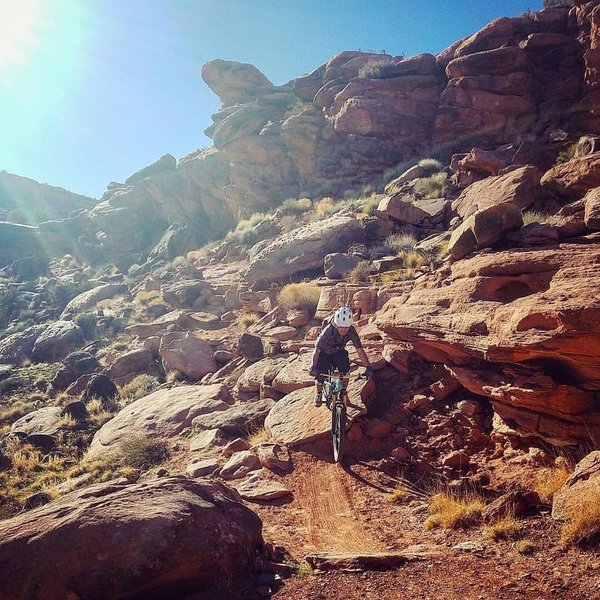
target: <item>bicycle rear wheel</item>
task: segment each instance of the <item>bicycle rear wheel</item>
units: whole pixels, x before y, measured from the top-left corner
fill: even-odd
[[[339,462],[342,460],[344,447],[346,424],[346,409],[343,403],[337,401],[332,408],[332,429],[333,453],[334,461]]]

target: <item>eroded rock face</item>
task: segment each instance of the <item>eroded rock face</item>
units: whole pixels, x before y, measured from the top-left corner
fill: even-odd
[[[513,420],[526,432],[534,433],[555,443],[562,444],[597,437],[600,432],[600,413],[593,397],[600,388],[600,306],[597,293],[600,250],[597,244],[564,244],[557,248],[485,254],[458,262],[436,276],[416,283],[411,294],[392,298],[377,316],[378,327],[398,342],[409,342],[414,349],[431,361],[447,364],[461,384],[474,393],[490,397],[496,411],[505,419]]]
[[[74,597],[100,600],[109,597],[157,595],[169,597],[193,590],[221,590],[223,580],[235,579],[251,568],[251,559],[262,542],[260,518],[236,500],[235,492],[221,484],[192,481],[184,477],[169,477],[135,484],[101,483],[68,494],[56,501],[0,523],[0,599],[28,598],[32,600],[58,600]],[[50,548],[53,560],[48,559]]]

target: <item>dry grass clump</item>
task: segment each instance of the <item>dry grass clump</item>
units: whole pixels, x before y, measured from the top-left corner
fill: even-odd
[[[31,411],[31,404],[21,399],[11,399],[10,404],[0,406],[0,424],[11,424],[18,419]]]
[[[371,216],[378,207],[380,203],[383,196],[380,194],[375,193],[371,193],[370,195],[359,199],[360,204],[361,202],[360,214],[366,216]]]
[[[575,544],[582,544],[596,542],[600,537],[600,504],[598,501],[598,497],[590,493],[589,497],[582,498],[578,505],[574,507],[569,516],[568,522],[562,527],[560,541],[562,545],[567,546]]]
[[[490,525],[486,530],[486,537],[495,541],[504,540],[514,540],[519,538],[521,533],[521,525],[512,517],[506,517]]]
[[[292,283],[284,286],[279,293],[278,298],[278,302],[284,309],[289,310],[297,309],[306,310],[309,314],[314,315],[320,298],[321,291],[319,287],[310,283]]]
[[[260,223],[266,221],[272,221],[275,217],[270,213],[255,213],[247,219],[239,221],[235,229],[227,234],[226,240],[249,247],[255,244],[263,238],[256,232],[255,227]]]
[[[244,330],[249,328],[253,324],[259,321],[261,317],[259,314],[252,312],[248,313],[244,312],[239,315],[236,320],[237,325]]]
[[[352,269],[348,275],[349,281],[354,284],[365,283],[369,282],[370,272],[370,265],[368,261],[361,261]]]
[[[386,284],[397,282],[406,281],[414,279],[417,273],[415,269],[410,268],[404,269],[393,270],[383,273],[379,277],[380,282]]]
[[[439,172],[444,169],[444,165],[438,160],[433,158],[428,157],[420,160],[417,164],[420,168],[424,170],[426,175],[431,175]]]
[[[260,427],[249,432],[247,439],[248,442],[251,447],[256,445],[260,443],[270,441],[271,437],[264,427]]]
[[[538,476],[533,490],[539,495],[541,501],[546,504],[550,504],[555,493],[557,491],[563,486],[570,474],[569,470],[565,467],[556,467],[552,468],[543,469]]]
[[[128,436],[121,441],[118,448],[118,456],[121,466],[125,466],[137,469],[141,469],[162,463],[168,456],[168,449],[166,443],[162,440],[139,433],[135,433]]]
[[[157,377],[147,374],[140,374],[131,381],[121,387],[120,392],[121,399],[119,403],[121,408],[132,402],[148,395],[154,391],[159,387],[160,383],[159,379]]]
[[[440,172],[427,177],[417,180],[413,188],[415,192],[426,198],[441,198],[444,194],[444,182],[446,178],[446,173]]]
[[[134,303],[144,306],[150,306],[159,303],[163,303],[162,295],[160,291],[154,290],[147,291],[141,291],[137,293],[134,299]]]
[[[95,429],[99,429],[102,425],[111,419],[114,415],[114,413],[108,410],[99,398],[92,398],[86,405],[88,412],[88,420]]]
[[[413,250],[417,242],[416,237],[410,233],[394,233],[396,234],[391,234],[386,237],[383,244],[391,254],[397,254],[403,251],[408,251]]]
[[[573,159],[575,156],[577,148],[577,144],[575,143],[570,145],[567,149],[558,153],[555,163],[557,165],[565,163]]]
[[[336,202],[330,197],[325,197],[315,203],[314,208],[314,212],[315,220],[320,220],[326,218],[330,216],[336,212],[341,209],[341,204]]]
[[[480,498],[473,496],[462,498],[455,498],[446,493],[440,493],[433,496],[429,503],[429,509],[430,515],[426,520],[424,524],[426,529],[432,529],[438,527],[446,529],[451,529],[467,527],[480,521],[484,503]]]
[[[526,555],[532,554],[536,548],[535,544],[529,539],[518,540],[514,545],[515,549],[521,554]]]
[[[313,204],[311,199],[307,198],[301,198],[297,199],[291,198],[287,198],[282,204],[279,208],[280,212],[285,215],[299,215],[311,210]]]
[[[523,213],[523,224],[526,225],[534,223],[545,223],[549,216],[545,214],[538,211],[528,210]]]
[[[414,250],[409,251],[405,251],[401,252],[398,256],[403,258],[403,263],[406,268],[412,269],[417,268],[425,264],[425,258],[422,253]]]

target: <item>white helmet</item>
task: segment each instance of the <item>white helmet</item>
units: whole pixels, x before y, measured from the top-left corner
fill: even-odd
[[[342,307],[335,312],[333,320],[334,324],[338,327],[350,327],[353,322],[353,317],[351,309],[347,307]]]

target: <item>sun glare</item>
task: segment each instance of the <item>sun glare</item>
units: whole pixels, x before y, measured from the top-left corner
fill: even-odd
[[[0,0],[0,81],[5,79],[12,68],[26,65],[30,59],[39,41],[39,31],[41,27],[40,4],[39,0]]]

